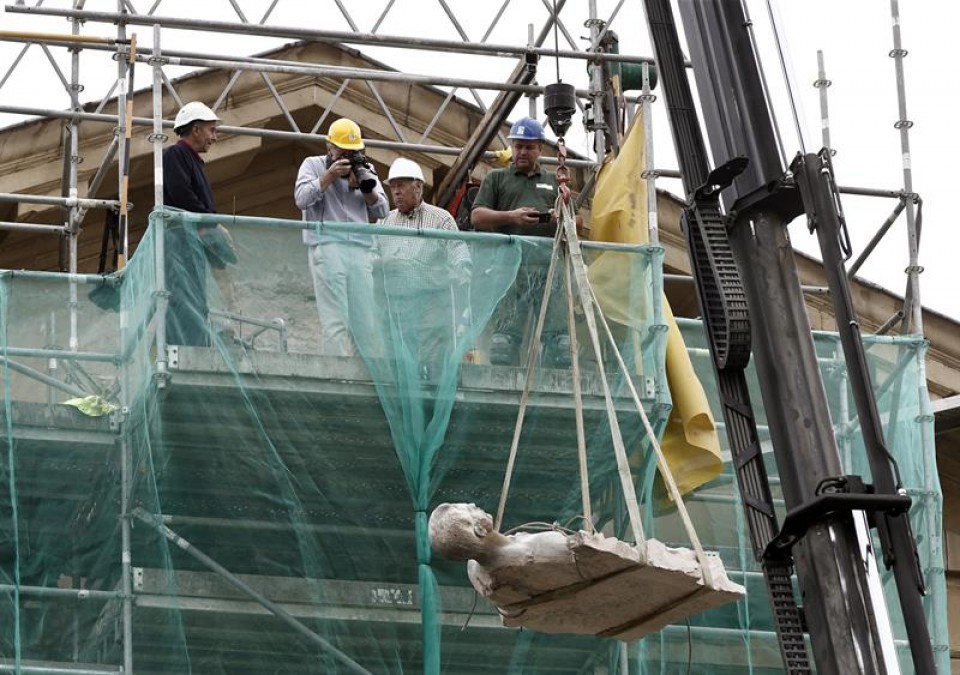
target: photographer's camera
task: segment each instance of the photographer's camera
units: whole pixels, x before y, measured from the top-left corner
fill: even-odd
[[[353,151],[344,155],[344,158],[348,160],[351,170],[355,177],[356,181],[361,193],[368,194],[372,192],[375,188],[377,183],[377,177],[366,157],[362,151]]]

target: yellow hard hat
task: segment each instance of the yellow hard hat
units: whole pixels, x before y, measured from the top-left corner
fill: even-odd
[[[359,150],[364,148],[364,144],[362,140],[360,127],[353,121],[347,118],[342,118],[333,122],[330,127],[327,136],[327,140],[342,149],[349,150]]]

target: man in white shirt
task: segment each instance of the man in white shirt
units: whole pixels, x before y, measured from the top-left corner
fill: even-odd
[[[372,236],[361,232],[332,232],[319,228],[304,230],[303,240],[310,248],[310,264],[321,328],[321,352],[329,355],[350,356],[356,353],[356,340],[371,341],[369,351],[375,351],[373,340],[377,340],[373,301]],[[332,122],[327,135],[327,155],[307,157],[300,168],[295,188],[295,202],[304,213],[304,220],[319,223],[368,223],[387,216],[388,202],[382,186],[362,153],[364,146],[359,126],[347,117]]]

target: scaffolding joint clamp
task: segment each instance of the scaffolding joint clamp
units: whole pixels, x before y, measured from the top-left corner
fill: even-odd
[[[165,390],[171,378],[171,375],[169,371],[166,367],[166,362],[157,360],[156,365],[157,369],[153,376],[158,390]]]
[[[110,414],[108,422],[109,424],[109,428],[113,431],[118,431],[124,422],[129,417],[130,411],[129,406],[122,406]]]

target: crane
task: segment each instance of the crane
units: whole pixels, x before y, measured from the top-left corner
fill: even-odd
[[[770,109],[741,0],[679,0],[679,11],[689,50],[710,150],[708,154],[687,73],[670,0],[643,0],[687,199],[683,222],[700,307],[717,378],[731,451],[754,552],[764,571],[785,669],[789,673],[817,672],[826,675],[899,673],[882,592],[869,578],[871,529],[876,529],[883,561],[895,580],[915,673],[935,673],[932,646],[921,602],[925,588],[907,512],[911,501],[900,483],[897,466],[886,448],[844,268],[850,247],[829,151],[799,152],[787,167],[779,154]],[[818,237],[872,479],[843,474],[786,226],[802,213]],[[751,354],[763,383],[762,396],[787,512],[781,524],[775,514],[744,371]],[[798,604],[791,581],[795,571],[804,601]],[[813,661],[805,643],[809,635]]]

